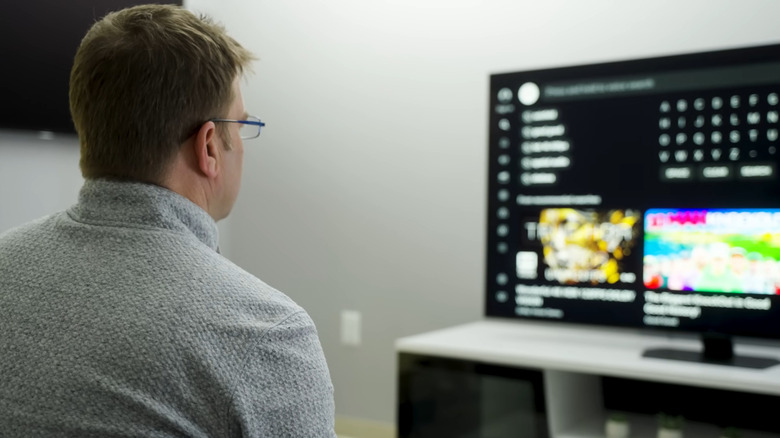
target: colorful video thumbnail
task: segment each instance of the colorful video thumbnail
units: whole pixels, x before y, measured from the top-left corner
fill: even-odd
[[[633,273],[625,273],[624,261],[638,241],[641,231],[639,224],[641,213],[637,210],[584,210],[569,208],[550,208],[541,211],[538,227],[538,235],[543,247],[543,259],[546,266],[545,279],[565,284],[579,284],[586,283],[595,284],[625,282],[633,282],[637,276]]]
[[[645,213],[644,238],[643,282],[646,288],[682,291],[776,294],[780,292],[780,209],[650,209]]]

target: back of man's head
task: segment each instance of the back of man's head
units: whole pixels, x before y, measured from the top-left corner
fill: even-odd
[[[169,5],[145,5],[126,9],[109,14],[94,25],[84,37],[76,54],[70,80],[70,110],[81,144],[81,168],[84,178],[105,178],[160,183],[165,176],[166,169],[181,144],[196,131],[201,124],[213,117],[222,117],[233,98],[231,88],[234,79],[243,72],[253,58],[249,52],[226,34],[223,28],[204,17],[199,18],[187,10]]]

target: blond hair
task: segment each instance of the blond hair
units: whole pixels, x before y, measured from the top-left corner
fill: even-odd
[[[226,34],[224,29],[206,17],[198,17],[184,9],[169,5],[142,5],[111,13],[93,25],[83,39],[76,53],[70,79],[70,109],[80,141],[81,151],[80,167],[85,178],[108,178],[160,183],[180,145],[210,118],[223,117],[233,99],[232,82],[248,67],[254,56]]]

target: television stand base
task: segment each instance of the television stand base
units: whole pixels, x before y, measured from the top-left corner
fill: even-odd
[[[765,369],[780,364],[780,360],[773,358],[735,355],[730,358],[720,359],[707,358],[702,352],[667,348],[656,348],[654,349],[649,349],[643,352],[643,357],[676,360],[721,365],[755,369]]]

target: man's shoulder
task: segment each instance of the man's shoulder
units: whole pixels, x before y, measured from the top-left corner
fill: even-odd
[[[281,317],[304,311],[297,303],[287,295],[219,254],[214,254],[213,278],[218,291],[224,291],[223,297],[249,311],[260,311],[267,314],[274,314],[278,317]]]
[[[60,219],[64,212],[56,213],[41,217],[31,221],[21,224],[0,232],[0,246],[7,245],[11,245],[21,243],[29,244],[31,239],[39,238],[44,240],[52,228],[54,223]]]
[[[201,266],[203,274],[209,275],[212,279],[213,285],[218,286],[225,290],[245,291],[257,296],[287,296],[252,273],[247,271],[229,259],[218,253],[212,252],[205,257],[202,261],[208,264],[208,266]]]
[[[65,214],[65,211],[60,211],[48,214],[11,227],[5,230],[0,230],[0,237],[4,237],[7,235],[22,233],[39,229],[49,224],[54,220]]]
[[[222,255],[202,245],[185,245],[150,256],[155,269],[143,273],[145,277],[139,280],[149,285],[148,295],[156,301],[169,303],[180,315],[184,313],[197,320],[208,320],[212,326],[220,326],[224,323],[244,319],[253,323],[269,327],[293,315],[304,312],[303,308],[286,294],[236,264]]]

